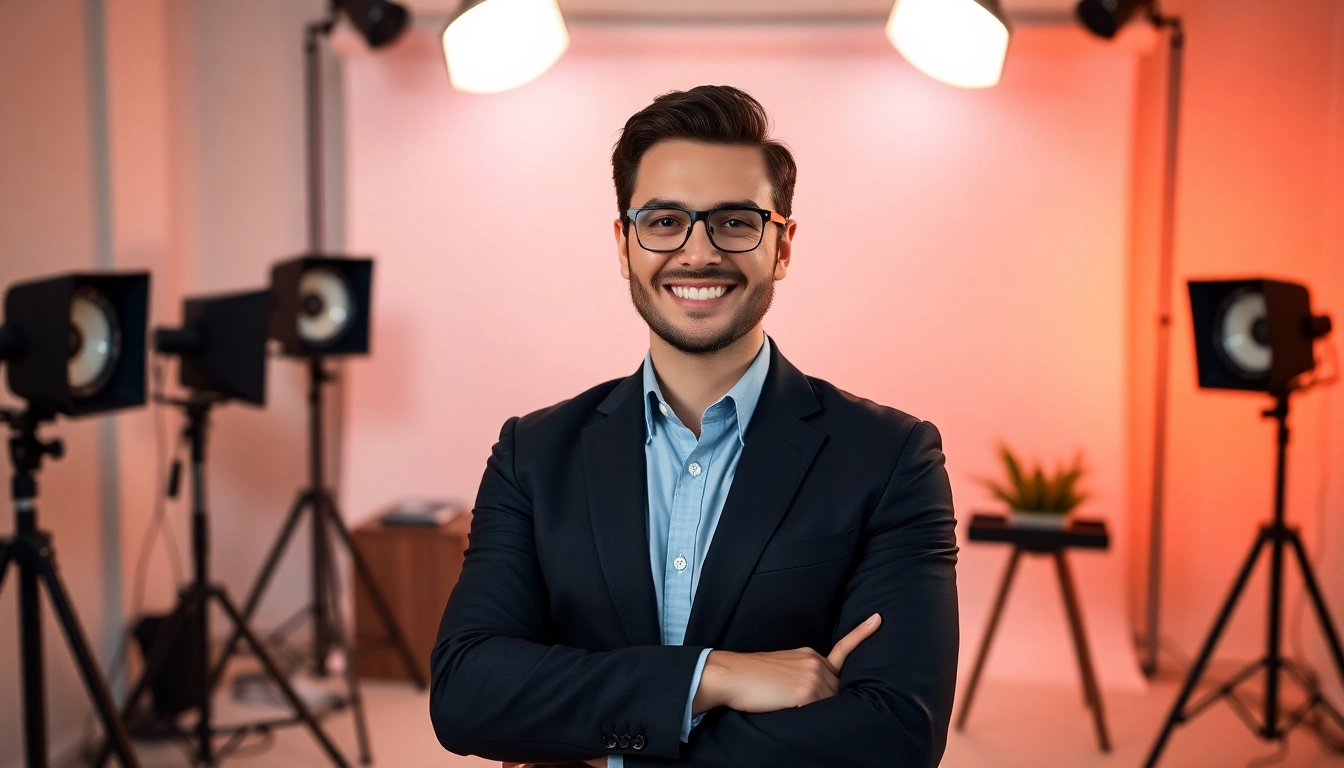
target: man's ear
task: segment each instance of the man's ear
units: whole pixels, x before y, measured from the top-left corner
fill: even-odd
[[[614,233],[617,249],[618,260],[623,278],[629,280],[631,276],[629,261],[629,257],[628,238],[624,229],[622,220],[618,217],[614,222]]]
[[[791,258],[792,243],[796,230],[797,222],[791,219],[786,224],[784,229],[777,242],[777,251],[773,279],[777,282],[785,277]]]

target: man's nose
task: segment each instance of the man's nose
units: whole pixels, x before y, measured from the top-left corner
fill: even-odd
[[[713,244],[710,240],[708,231],[709,223],[704,221],[697,221],[692,224],[689,238],[678,257],[678,261],[689,268],[696,269],[712,264],[722,263],[723,255]]]

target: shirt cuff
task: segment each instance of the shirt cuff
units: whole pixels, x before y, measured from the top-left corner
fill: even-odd
[[[705,648],[701,653],[693,673],[693,677],[686,703],[681,734],[681,743],[688,742],[691,730],[703,719],[703,713],[698,716],[692,717],[693,702],[699,687],[707,658],[712,649]],[[614,766],[609,764],[608,768],[623,768],[623,764]]]
[[[623,755],[621,754],[609,754],[607,757],[607,768],[624,768]]]

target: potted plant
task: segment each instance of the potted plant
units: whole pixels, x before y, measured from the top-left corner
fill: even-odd
[[[1048,473],[1039,465],[1027,469],[1008,446],[1002,446],[998,451],[1006,473],[1006,484],[988,480],[982,481],[995,497],[1009,505],[1009,524],[1027,527],[1061,529],[1068,526],[1073,512],[1088,496],[1077,488],[1085,472],[1081,454],[1077,456],[1071,466],[1062,466],[1052,473]]]

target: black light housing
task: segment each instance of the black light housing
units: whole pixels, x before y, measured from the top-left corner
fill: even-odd
[[[1135,14],[1139,10],[1148,4],[1149,0],[1080,0],[1075,9],[1075,13],[1080,22],[1094,34],[1107,39],[1113,38],[1118,32]]]
[[[266,354],[269,335],[269,290],[193,298],[183,301],[183,327],[155,329],[154,346],[159,353],[180,355],[179,378],[182,386],[201,392],[210,393],[264,406],[266,390]]]
[[[270,335],[280,342],[284,355],[299,357],[333,356],[368,353],[369,347],[370,298],[373,264],[372,259],[308,254],[273,266],[271,288]]]
[[[1331,331],[1330,317],[1314,315],[1311,310],[1308,288],[1299,284],[1257,278],[1253,279],[1213,281],[1189,281],[1189,288],[1193,318],[1199,381],[1200,387],[1266,392],[1277,395],[1287,394],[1294,378],[1315,368],[1313,341]]]
[[[333,10],[341,10],[364,38],[370,47],[377,48],[390,44],[400,37],[409,24],[410,15],[405,7],[387,0],[333,0]]]
[[[129,273],[78,273],[12,285],[5,296],[4,326],[0,330],[0,358],[7,361],[8,386],[14,394],[40,410],[74,416],[140,405],[145,401],[145,349],[150,279],[147,272]]]

